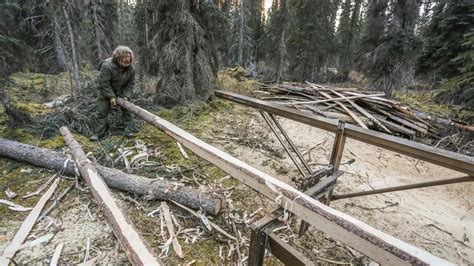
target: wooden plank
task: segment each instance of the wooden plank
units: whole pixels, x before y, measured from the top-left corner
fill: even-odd
[[[315,87],[321,90],[325,90],[328,91],[332,90],[344,92],[355,92],[359,90],[356,88],[345,88],[337,87],[339,88],[333,87],[328,87],[313,83],[306,81],[307,82],[305,83],[314,88]],[[303,86],[306,84],[301,83],[298,85]]]
[[[65,141],[71,152],[73,158],[82,176],[90,189],[93,196],[97,203],[100,207],[108,223],[127,255],[131,263],[135,265],[158,265],[162,264],[158,258],[148,246],[137,232],[133,225],[120,209],[111,192],[95,168],[87,158],[81,147],[70,132],[67,127],[61,127],[60,131],[63,136]]]
[[[398,104],[394,104],[393,107],[394,108],[400,112],[403,113],[408,116],[415,120],[424,124],[430,127],[431,127],[431,125],[422,119],[411,112],[403,108]]]
[[[310,260],[294,248],[287,243],[282,240],[274,233],[269,233],[267,239],[266,244],[266,248],[285,265],[297,266],[312,265],[317,265]]]
[[[15,255],[18,250],[19,250],[21,245],[26,239],[36,222],[41,212],[45,205],[52,195],[56,189],[60,180],[59,178],[56,178],[52,184],[46,192],[42,196],[33,209],[28,215],[11,241],[5,249],[0,259],[0,265],[8,265]]]
[[[408,128],[402,126],[393,122],[387,120],[388,118],[384,116],[379,115],[375,115],[379,120],[380,121],[381,121],[389,128],[394,132],[400,133],[412,137],[416,135],[416,133],[415,131]]]
[[[339,98],[335,98],[319,100],[311,101],[305,101],[289,102],[281,103],[279,104],[286,105],[291,105],[310,104],[321,103],[326,102],[330,102],[346,100],[355,99],[365,98],[369,98],[373,97],[382,96],[386,94],[373,94],[369,95],[353,96],[343,96],[342,94],[338,93],[339,94]],[[330,90],[329,91],[335,92],[337,93],[336,91]],[[267,97],[265,98],[269,98],[271,97]]]
[[[385,131],[390,134],[392,134],[392,132],[379,121],[372,115],[363,108],[355,103],[355,102],[346,97],[346,99],[345,100],[351,104],[357,110],[364,115],[369,119],[376,124]],[[340,97],[342,97],[344,96],[340,93],[336,91],[331,91],[331,92]],[[357,96],[352,96],[355,97]]]
[[[403,125],[419,132],[425,134],[429,133],[428,132],[426,129],[412,123],[404,119],[392,114],[388,112],[378,108],[374,108],[374,111],[378,112],[386,116],[390,119]]]
[[[159,117],[119,97],[117,101],[120,106],[136,115],[178,141],[199,156],[217,166],[230,175],[274,201],[282,207],[291,205],[290,211],[333,238],[353,247],[382,264],[451,264],[427,252],[384,233],[356,219],[325,205],[285,183],[255,168],[204,142],[178,127]]]
[[[379,97],[372,97],[371,99],[377,100],[380,101],[391,104],[392,105],[401,104],[397,101],[388,99]],[[352,92],[348,92],[346,93],[352,95],[357,96],[364,95],[364,94]]]
[[[353,118],[362,128],[367,129],[369,128],[360,120],[358,116],[357,116],[343,104],[337,101],[333,101],[342,108],[343,108],[345,112]],[[312,86],[309,82],[310,86],[311,86],[315,89],[322,95],[326,98],[328,99],[332,99],[332,97],[328,94],[324,92],[319,90],[318,88],[313,85]]]
[[[444,150],[398,137],[371,130],[364,129],[357,126],[347,124],[345,127],[345,133],[347,137],[386,149],[445,167],[457,171],[470,175],[474,175],[474,157]],[[286,107],[270,103],[253,98],[226,91],[215,91],[215,94],[219,97],[261,110],[312,126],[331,132],[336,132],[337,128],[337,122],[333,120],[318,117],[309,113]]]
[[[179,258],[184,258],[183,252],[181,246],[178,241],[177,236],[175,235],[173,223],[171,216],[171,214],[168,206],[166,202],[162,201],[164,202],[161,202],[161,208],[163,212],[165,223],[168,230],[169,238],[173,239],[172,240],[172,245],[174,250],[176,254]]]

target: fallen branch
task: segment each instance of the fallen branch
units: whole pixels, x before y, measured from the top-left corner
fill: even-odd
[[[141,176],[125,173],[119,170],[105,167],[100,165],[96,165],[97,170],[109,187],[124,191],[153,200],[172,200],[195,209],[202,209],[206,212],[214,215],[218,213],[222,207],[223,201],[219,196],[209,194],[175,182],[154,180]],[[34,165],[58,171],[63,171],[64,175],[75,176],[74,163],[64,155],[50,150],[18,142],[0,138],[0,156],[30,163]]]

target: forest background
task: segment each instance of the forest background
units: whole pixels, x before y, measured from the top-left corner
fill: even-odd
[[[161,105],[174,105],[207,98],[215,87],[217,71],[223,67],[242,66],[248,75],[266,82],[280,82],[284,80],[330,83],[346,81],[386,92],[389,96],[398,90],[407,89],[436,91],[437,99],[472,109],[474,104],[474,5],[472,1],[428,0],[378,0],[374,1],[352,0],[179,0],[98,1],[2,0],[0,12],[0,63],[0,87],[4,87],[10,74],[19,71],[29,71],[39,73],[53,73],[68,72],[71,78],[70,91],[77,94],[92,81],[86,70],[97,69],[101,60],[107,58],[118,44],[130,46],[137,54],[136,66],[142,82],[150,78],[155,89],[154,102]]]

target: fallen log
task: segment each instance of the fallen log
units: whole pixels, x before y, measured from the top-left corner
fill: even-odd
[[[205,193],[205,191],[199,191],[175,182],[154,180],[141,176],[131,174],[127,174],[119,170],[105,167],[100,165],[96,165],[98,171],[109,187],[138,195],[143,196],[151,200],[172,200],[195,209],[202,209],[208,213],[215,215],[219,212],[222,206],[222,200],[219,196]],[[30,163],[37,166],[63,172],[64,175],[75,176],[74,163],[63,154],[46,149],[6,139],[0,138],[0,157],[4,157],[16,160]]]
[[[86,155],[67,127],[61,127],[60,131],[69,149],[82,177],[86,182],[96,202],[101,209],[108,223],[133,265],[160,265],[162,263],[156,255],[146,244],[146,243],[138,233],[133,225],[128,218],[119,207],[107,185],[99,174]]]
[[[243,183],[261,193],[282,207],[292,205],[287,210],[297,215],[317,229],[342,242],[358,250],[381,264],[388,265],[396,264],[401,265],[413,264],[418,265],[450,265],[452,264],[420,249],[384,233],[356,219],[329,207],[285,183],[259,170],[204,142],[180,128],[161,118],[119,97],[116,102],[122,107],[141,118],[176,140],[202,158],[212,163]]]

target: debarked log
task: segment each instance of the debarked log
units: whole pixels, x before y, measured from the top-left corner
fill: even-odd
[[[141,196],[151,200],[172,200],[192,208],[201,209],[211,214],[216,215],[221,209],[223,201],[219,195],[211,194],[191,188],[175,182],[151,179],[141,176],[125,173],[119,170],[106,167],[100,165],[96,165],[97,170],[109,187]],[[63,172],[63,174],[70,176],[75,176],[75,171],[74,162],[65,155],[54,151],[2,138],[0,138],[0,157],[5,157],[19,161],[23,161],[41,167]]]
[[[62,126],[60,131],[69,149],[81,175],[86,182],[96,202],[102,211],[109,225],[125,251],[130,261],[134,265],[161,265],[163,264],[158,257],[139,234],[134,226],[117,203],[112,193],[96,169],[88,159],[82,148],[74,138],[72,134],[66,126]]]

